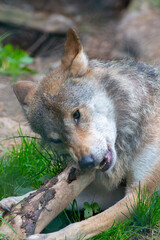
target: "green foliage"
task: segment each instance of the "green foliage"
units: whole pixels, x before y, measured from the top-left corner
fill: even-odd
[[[98,204],[98,203],[95,202],[91,204],[87,203],[89,202],[84,202],[84,219],[86,219],[93,216],[93,215],[97,214],[101,212],[101,210]]]
[[[3,240],[9,240],[9,237],[7,235],[0,233],[0,239]]]
[[[156,227],[156,225],[160,223],[160,189],[157,188],[151,196],[148,195],[146,189],[141,189],[140,183],[139,185],[138,198],[137,203],[135,203],[132,207],[133,212],[134,213],[130,212],[130,215],[134,222],[139,226],[151,228]]]
[[[27,66],[33,62],[33,58],[28,55],[25,51],[18,48],[19,47],[13,48],[14,47],[10,44],[6,44],[5,46],[2,45],[2,41],[7,37],[7,34],[5,34],[0,37],[0,74],[4,74],[12,76],[15,81],[16,77],[22,74],[27,72],[31,73],[35,73],[35,71],[27,67]]]
[[[20,138],[21,144],[16,143],[16,137],[14,137],[15,145],[7,152],[3,156],[0,161],[0,167],[1,171],[0,178],[0,199],[10,196],[22,195],[31,190],[38,188],[45,180],[49,179],[63,170],[65,164],[63,162],[62,158],[55,153],[51,154],[48,150],[43,148],[38,140],[40,139],[28,137],[23,136],[22,132],[20,130],[19,134],[18,139]]]
[[[99,203],[94,202],[91,204],[87,203],[89,202],[84,202],[84,208],[81,210],[79,209],[76,199],[74,199],[71,204],[71,211],[65,210],[64,209],[65,213],[65,216],[68,220],[69,223],[79,222],[80,221],[86,219],[95,215],[101,212],[101,210],[98,204]]]

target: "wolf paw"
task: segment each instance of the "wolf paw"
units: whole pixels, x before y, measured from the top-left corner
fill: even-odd
[[[11,197],[5,198],[0,201],[0,209],[4,210],[5,211],[10,211],[13,206],[14,206],[25,198],[29,196],[31,193],[35,192],[35,190],[30,192],[29,192],[24,195],[15,197]]]
[[[25,240],[47,240],[47,234],[34,234],[36,235],[31,235],[31,236],[24,239]],[[54,240],[54,238],[52,239]]]
[[[69,240],[86,239],[86,237],[88,237],[86,233],[84,237],[83,229],[83,225],[82,222],[77,222],[79,223],[74,223],[56,232],[45,234],[35,234],[28,237],[23,240],[65,240],[65,239]]]
[[[28,237],[23,240],[65,240],[66,239],[65,236],[61,237],[56,235],[57,234],[52,233],[50,234],[35,234]],[[68,239],[70,239],[69,237]]]
[[[7,197],[9,198],[5,198],[0,201],[0,208],[3,210],[8,211],[12,210],[10,209],[19,202],[19,201],[20,200],[15,197]]]

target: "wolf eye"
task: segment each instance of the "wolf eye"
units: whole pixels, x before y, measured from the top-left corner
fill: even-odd
[[[55,144],[62,144],[63,143],[61,139],[56,139],[50,138],[49,141]]]
[[[80,118],[80,114],[79,110],[76,110],[73,114],[73,118],[76,124],[78,124]]]

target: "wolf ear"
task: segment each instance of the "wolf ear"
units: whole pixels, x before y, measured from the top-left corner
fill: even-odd
[[[79,76],[83,75],[87,71],[88,65],[88,59],[86,55],[83,51],[83,48],[80,42],[79,38],[76,33],[73,29],[70,29],[67,34],[67,39],[65,43],[64,52],[64,54],[62,58],[62,66],[66,69],[70,68],[70,71],[73,76]]]
[[[34,83],[30,81],[20,81],[18,82],[13,85],[13,89],[16,96],[18,100],[21,104],[22,106],[27,105],[29,104],[32,99],[34,95],[35,91],[36,88]]]

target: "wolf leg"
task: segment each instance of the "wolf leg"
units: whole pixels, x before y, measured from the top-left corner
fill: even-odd
[[[69,240],[75,240],[80,237],[84,239],[94,236],[98,234],[102,231],[106,230],[112,226],[114,222],[117,223],[119,219],[124,220],[129,214],[128,207],[135,204],[136,199],[137,195],[137,191],[134,190],[132,193],[130,193],[117,203],[113,206],[99,214],[88,219],[77,223],[72,224],[57,232],[46,234],[38,234],[32,235],[26,239],[29,240],[55,240],[53,239],[60,240],[64,240],[65,238]]]

